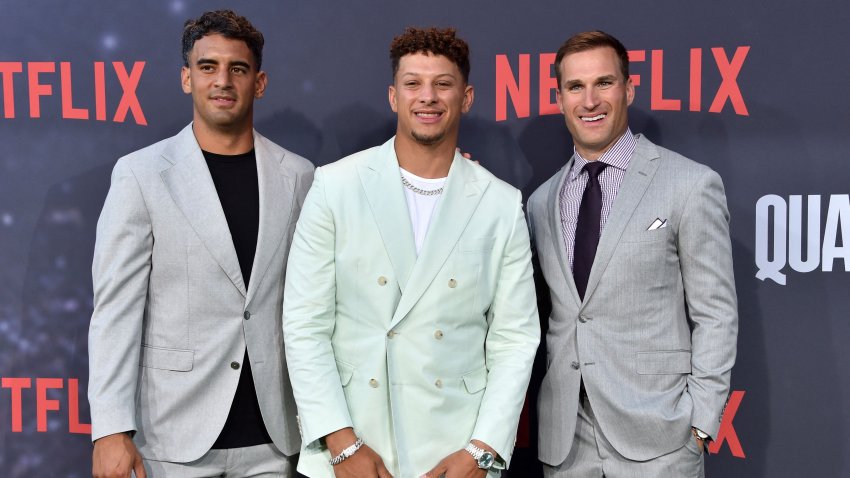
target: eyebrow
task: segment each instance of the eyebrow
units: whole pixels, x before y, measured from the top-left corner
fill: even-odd
[[[208,58],[199,58],[196,63],[196,65],[217,65],[220,63],[217,60]],[[238,60],[229,63],[230,67],[236,66],[240,66],[250,70],[252,65],[244,61]]]

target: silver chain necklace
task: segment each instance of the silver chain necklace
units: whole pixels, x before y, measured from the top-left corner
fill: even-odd
[[[443,191],[443,186],[437,189],[431,190],[424,190],[417,187],[411,183],[401,174],[401,180],[404,186],[408,189],[417,194],[425,196],[431,196],[440,195]]]

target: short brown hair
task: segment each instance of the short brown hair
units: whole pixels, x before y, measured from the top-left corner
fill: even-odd
[[[390,47],[390,56],[392,63],[393,79],[398,71],[400,59],[405,55],[419,53],[427,53],[444,56],[457,65],[463,76],[464,81],[468,83],[470,70],[469,51],[468,43],[456,36],[455,28],[439,29],[435,27],[425,29],[412,27],[408,27],[402,34],[394,38]]]
[[[561,63],[564,57],[570,54],[586,51],[598,48],[609,47],[614,49],[619,60],[622,74],[625,82],[629,77],[629,63],[627,50],[621,42],[614,37],[602,31],[597,30],[579,33],[571,37],[558,49],[555,60],[555,68],[559,90],[561,86]]]
[[[197,19],[190,19],[185,22],[182,37],[182,53],[184,65],[188,67],[188,58],[195,42],[208,35],[219,34],[226,38],[244,41],[252,53],[256,63],[257,70],[261,70],[262,58],[262,52],[264,44],[264,37],[245,17],[237,14],[231,10],[218,10],[204,13]]]

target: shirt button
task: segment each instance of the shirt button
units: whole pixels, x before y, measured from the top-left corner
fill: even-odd
[[[379,385],[377,380],[373,378],[369,380],[369,385],[373,388],[378,388]]]
[[[395,338],[393,337],[396,335],[398,334],[395,331],[391,330],[389,331],[386,334],[389,339]]]
[[[238,362],[234,361],[233,363],[232,361],[230,365],[232,369],[237,370],[240,368],[240,364]]]
[[[243,314],[243,318],[246,320],[249,320],[251,318],[251,314],[250,312],[246,310]]]
[[[581,367],[580,366],[579,362],[574,361],[571,363],[571,367],[576,370],[577,370]]]
[[[457,285],[457,281],[454,279],[450,279],[448,282],[449,289],[450,288],[455,288]]]
[[[440,340],[443,338],[443,332],[439,329],[435,331],[434,334],[435,339]]]
[[[434,384],[436,388],[442,388],[442,381],[439,379],[437,379]]]
[[[382,286],[386,285],[387,281],[386,277],[382,276],[380,276],[377,281],[380,286]]]

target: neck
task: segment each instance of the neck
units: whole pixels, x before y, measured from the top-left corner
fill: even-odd
[[[198,122],[193,123],[193,131],[200,148],[205,151],[217,154],[228,155],[233,155],[242,154],[250,151],[254,147],[253,134],[253,129],[250,127],[239,130],[225,130],[213,129],[205,126]]]
[[[419,177],[431,179],[436,178],[443,178],[447,176],[455,154],[457,140],[448,139],[432,145],[424,145],[410,138],[403,138],[397,134],[394,146],[398,162],[400,167]]]

